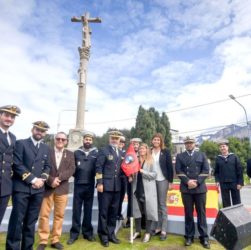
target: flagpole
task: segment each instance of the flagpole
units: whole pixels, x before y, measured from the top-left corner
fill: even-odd
[[[133,178],[135,178],[135,172],[136,174],[139,170],[139,164],[138,160],[137,155],[133,146],[133,143],[131,143],[128,148],[124,159],[122,163],[121,167],[124,172],[128,177],[130,181],[129,182],[131,186],[131,188],[130,192],[131,196],[129,200],[128,198],[128,204],[131,200],[131,212],[129,220],[130,220],[130,242],[132,245],[134,240],[133,237],[133,226],[134,222],[133,211],[133,203],[134,199],[133,188]]]
[[[131,188],[131,198],[130,196],[131,200],[131,207],[130,222],[130,243],[133,244],[133,225],[134,221],[133,218],[134,220],[133,213],[133,178],[131,184],[130,182]]]

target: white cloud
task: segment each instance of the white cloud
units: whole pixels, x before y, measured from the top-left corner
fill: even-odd
[[[251,94],[251,74],[250,67],[251,63],[250,59],[251,47],[251,38],[246,37],[229,40],[223,43],[218,46],[215,53],[224,63],[224,69],[219,80],[213,83],[197,84],[189,84],[185,86],[177,97],[176,100],[177,107],[187,107],[199,104],[212,102],[216,100],[228,99],[229,94],[233,94],[235,96],[239,96],[247,94]],[[172,114],[170,116],[172,127],[181,131],[189,131],[221,125],[225,125],[238,122],[245,122],[244,110],[229,98],[230,101],[202,107]],[[247,110],[251,110],[250,96],[245,97],[238,100],[245,106]],[[251,114],[248,112],[249,120]]]
[[[167,1],[157,0],[147,4],[141,1],[132,0],[123,2],[106,1],[93,1],[93,9],[103,20],[102,25],[95,27],[92,37],[93,44],[88,73],[86,127],[98,134],[105,132],[108,127],[129,128],[134,125],[138,107],[141,103],[144,107],[155,106],[160,112],[226,98],[229,94],[240,95],[251,93],[250,80],[251,51],[249,19],[250,1],[177,1]],[[79,59],[76,46],[81,44],[80,26],[72,27],[70,22],[66,24],[65,20],[70,14],[65,6],[60,5],[60,1],[51,2],[26,0],[24,4],[20,2],[8,1],[0,2],[0,31],[2,35],[0,42],[0,84],[2,93],[1,104],[13,103],[19,105],[23,111],[12,130],[20,137],[28,136],[32,121],[44,119],[52,126],[50,132],[55,132],[59,123],[59,129],[67,131],[74,126],[76,113],[72,110],[76,109],[77,85],[78,79],[77,72]],[[244,120],[243,111],[232,101],[170,114],[171,127],[183,131],[203,128],[240,121]],[[250,110],[249,97],[239,99]]]
[[[74,102],[74,95],[72,86],[74,82],[71,75],[72,70],[71,55],[62,47],[55,44],[50,44],[51,41],[46,42],[42,42],[41,38],[33,36],[32,33],[23,32],[24,24],[29,19],[35,20],[31,17],[35,7],[35,1],[27,1],[26,4],[14,4],[10,2],[1,3],[0,31],[3,35],[0,42],[0,54],[1,52],[0,65],[1,71],[0,78],[1,90],[3,94],[1,96],[1,105],[8,104],[16,104],[21,108],[22,114],[17,119],[17,124],[14,126],[19,128],[14,130],[18,137],[25,137],[24,131],[30,130],[31,124],[34,120],[46,120],[51,126],[53,131],[55,131],[55,114],[57,115],[60,109]]]

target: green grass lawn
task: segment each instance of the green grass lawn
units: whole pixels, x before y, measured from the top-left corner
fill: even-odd
[[[68,239],[68,234],[63,234],[61,241],[64,245],[66,250],[80,250],[85,249],[102,250],[106,249],[117,250],[119,249],[128,250],[183,250],[187,249],[191,250],[204,249],[200,244],[198,240],[195,240],[195,243],[190,247],[186,247],[182,244],[184,244],[184,239],[182,236],[172,235],[168,235],[167,241],[159,241],[157,236],[153,237],[149,243],[143,243],[138,239],[132,244],[129,243],[129,229],[121,229],[117,237],[123,242],[118,245],[111,243],[110,244],[109,248],[102,247],[99,241],[93,243],[88,241],[81,238],[69,247],[66,243]],[[220,246],[217,242],[211,240],[211,250],[223,250],[224,248]],[[5,242],[6,234],[0,234],[0,248],[1,250],[5,249]],[[251,246],[244,249],[246,250],[251,250]],[[37,239],[36,241],[34,249],[36,249],[37,245]],[[53,249],[48,247],[45,249]]]

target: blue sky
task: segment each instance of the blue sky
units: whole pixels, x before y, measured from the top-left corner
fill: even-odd
[[[75,110],[76,106],[79,59],[77,48],[81,45],[81,25],[70,21],[71,16],[78,16],[88,11],[92,17],[101,17],[102,24],[91,24],[92,32],[92,44],[87,87],[87,99],[86,128],[100,135],[110,127],[129,128],[134,125],[139,104],[146,108],[154,106],[160,113],[228,98],[229,93],[238,96],[247,95],[238,99],[247,109],[249,118],[251,106],[250,98],[251,90],[251,27],[250,22],[251,0],[238,1],[214,0],[144,0],[97,0],[87,1],[71,0],[44,1],[32,0],[0,0],[0,50],[1,54],[0,67],[1,106],[8,103],[19,105],[23,112],[12,129],[20,138],[29,135],[31,124],[34,120],[46,120],[51,126],[50,133],[55,133],[57,129],[67,131],[75,126],[75,112],[65,110]],[[182,132],[235,123],[244,122],[244,113],[237,104],[230,100],[225,102],[194,109],[190,109],[180,112],[168,113],[172,128]]]

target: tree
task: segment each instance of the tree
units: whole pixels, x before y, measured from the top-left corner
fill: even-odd
[[[97,136],[94,140],[94,144],[97,148],[101,148],[107,145],[109,141],[109,137],[108,132],[113,130],[117,130],[119,129],[113,128],[109,128],[106,133],[105,133],[101,136]],[[127,129],[121,129],[123,130],[119,130],[125,137],[126,139],[126,144],[128,147],[130,139],[132,138],[131,135],[131,131]]]
[[[215,164],[215,157],[219,154],[219,150],[218,146],[215,142],[211,141],[204,141],[201,145],[200,147],[200,151],[204,152],[209,160],[210,160],[211,164],[211,167],[214,168]]]
[[[53,148],[54,146],[54,136],[56,135],[52,134],[46,134],[43,140],[44,142],[44,143]]]
[[[142,139],[146,144],[151,145],[152,136],[159,131],[163,136],[165,145],[170,149],[172,148],[171,140],[170,125],[169,120],[167,115],[163,112],[161,116],[160,116],[159,112],[152,107],[147,110],[140,106],[139,107],[135,127],[133,127],[129,130],[125,129],[120,130],[126,138],[126,146],[128,146],[131,138],[138,137]],[[109,128],[106,133],[101,136],[97,136],[94,143],[98,148],[103,147],[108,143],[108,136],[107,132],[113,130],[117,130],[114,128]]]
[[[162,133],[164,137],[165,144],[170,150],[172,147],[172,143],[171,141],[172,139],[170,131],[170,124],[168,116],[163,112],[162,114],[160,127],[159,129],[160,133]]]
[[[136,120],[135,128],[131,128],[131,134],[135,137],[139,137],[145,142],[150,145],[151,144],[152,136],[156,133],[158,132],[162,134],[164,138],[164,142],[167,147],[171,149],[171,142],[170,125],[169,120],[166,114],[163,112],[161,116],[160,116],[158,111],[157,111],[152,107],[147,110],[140,106],[138,112],[138,114]]]
[[[238,138],[233,137],[229,137],[231,138],[228,138],[229,142],[229,151],[236,154],[240,159],[240,161],[244,171],[245,174],[246,172],[246,163],[248,159],[250,150],[249,142],[248,139],[244,139],[242,140]]]
[[[243,140],[233,137],[229,137],[231,138],[228,138],[229,142],[229,152],[231,152],[237,155],[240,159],[240,161],[244,171],[245,174],[246,172],[246,164],[250,150],[248,138]],[[219,147],[216,142],[210,141],[205,141],[201,144],[200,149],[201,151],[206,153],[206,154],[211,163],[213,169],[215,165],[215,158],[219,153],[220,155]]]

